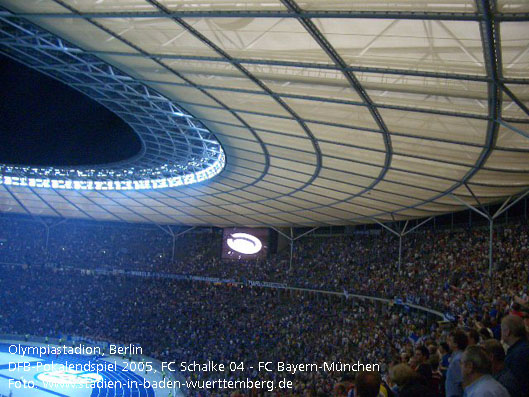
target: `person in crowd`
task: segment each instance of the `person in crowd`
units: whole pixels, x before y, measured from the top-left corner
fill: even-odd
[[[523,397],[520,393],[520,388],[518,384],[518,381],[510,369],[506,368],[504,364],[505,358],[505,351],[501,343],[494,339],[488,339],[483,341],[481,345],[485,350],[491,363],[491,373],[495,379],[505,387],[509,393],[511,397]]]
[[[491,328],[484,327],[480,327],[478,332],[479,334],[479,340],[484,341],[490,339],[495,337],[490,329]]]
[[[467,347],[461,357],[461,368],[465,393],[465,397],[510,397],[507,389],[503,386],[490,375],[491,371],[491,363],[483,348],[479,346],[474,345]]]
[[[354,390],[356,373],[353,372],[349,372],[344,374],[341,378],[341,380],[340,384],[344,385],[344,386],[346,390],[346,396],[349,397],[354,397]]]
[[[439,365],[440,359],[440,357],[438,353],[438,347],[437,343],[430,342],[427,347],[429,352],[429,357],[428,362],[430,365],[433,371],[437,370]]]
[[[393,390],[398,397],[419,397],[435,395],[431,389],[425,384],[423,379],[407,364],[401,363],[389,368],[389,380]]]
[[[445,391],[446,397],[458,397],[463,396],[463,390],[462,381],[463,383],[461,368],[461,357],[468,344],[468,339],[466,333],[460,329],[454,329],[449,336],[449,345],[452,352],[450,358],[450,363],[447,370],[445,384]]]
[[[346,385],[342,383],[337,383],[339,384],[335,385],[333,392],[333,396],[338,397],[347,397],[348,395],[348,391]]]
[[[441,342],[438,349],[439,355],[441,358],[439,365],[439,369],[441,373],[443,381],[444,381],[446,377],[446,373],[449,365],[449,360],[451,353],[448,343],[444,342]]]
[[[511,306],[510,315],[514,315],[516,316],[523,317],[523,313],[521,310],[522,308],[519,302],[513,302]]]
[[[432,368],[428,361],[430,357],[429,350],[425,346],[421,345],[416,348],[414,356],[415,360],[415,370],[419,375],[423,377],[426,384],[430,385],[432,380]]]
[[[480,340],[480,335],[478,331],[476,329],[472,328],[467,331],[468,342],[468,346],[473,346],[478,344]]]
[[[506,315],[501,322],[501,336],[502,340],[508,347],[507,353],[505,359],[505,367],[513,373],[517,380],[520,388],[519,393],[524,396],[529,396],[529,344],[524,324],[522,318],[516,315]]]
[[[379,372],[375,371],[360,371],[357,375],[355,379],[355,397],[379,397],[380,389],[382,380]]]
[[[522,318],[523,318],[524,323],[526,331],[526,335],[529,335],[529,309],[524,309]]]

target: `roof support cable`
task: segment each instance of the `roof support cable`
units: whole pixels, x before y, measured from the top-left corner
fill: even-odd
[[[503,126],[520,135],[526,138],[529,138],[529,133],[522,130],[516,127],[511,124],[506,122],[501,119],[496,119],[495,122]]]
[[[502,81],[501,86],[501,87],[506,94],[524,111],[527,116],[529,116],[529,108],[511,91]]]
[[[410,220],[406,220],[403,228],[398,227],[394,229],[375,218],[369,217],[369,218],[399,238],[399,243],[398,266],[398,271],[400,274],[402,259],[402,238],[420,227],[434,218],[434,216],[432,216],[422,221],[410,229],[406,231]],[[395,222],[395,219],[392,212],[392,217]]]
[[[275,227],[271,226],[269,227],[285,238],[289,241],[290,245],[290,255],[289,268],[289,272],[291,272],[293,267],[293,260],[294,242],[303,237],[313,232],[319,228],[320,227],[314,227],[309,230],[305,232],[304,232],[296,237],[294,237],[294,232],[292,227],[288,228],[290,229],[290,236],[283,232],[279,229]]]
[[[473,205],[463,200],[459,197],[452,194],[450,194],[450,197],[462,204],[471,210],[477,213],[488,220],[489,224],[489,253],[488,251],[489,261],[488,275],[491,283],[491,294],[493,293],[494,287],[493,281],[492,277],[494,269],[493,256],[493,232],[494,220],[504,213],[510,208],[528,195],[529,195],[529,189],[528,189],[523,193],[515,200],[511,202],[512,195],[507,198],[502,204],[500,208],[491,216],[487,211],[483,212],[483,211],[479,209]],[[470,188],[467,189],[472,192]],[[472,193],[473,197],[476,196]]]

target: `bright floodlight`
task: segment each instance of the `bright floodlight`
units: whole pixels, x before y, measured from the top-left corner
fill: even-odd
[[[36,188],[87,190],[125,190],[158,189],[198,183],[212,178],[222,171],[226,162],[224,151],[215,136],[202,123],[169,99],[102,60],[22,19],[0,17],[0,30],[3,36],[0,42],[5,54],[80,91],[110,109],[130,125],[142,142],[142,152],[130,159],[110,164],[86,167],[41,167],[0,164],[0,184]]]

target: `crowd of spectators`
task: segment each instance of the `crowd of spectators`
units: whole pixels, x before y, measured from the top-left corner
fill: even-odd
[[[257,372],[259,362],[319,363],[332,362],[378,364],[383,372],[402,348],[411,348],[412,344],[408,331],[429,328],[426,316],[421,313],[411,313],[398,306],[375,305],[334,296],[260,288],[140,277],[87,275],[74,270],[62,270],[8,265],[3,267],[0,276],[1,284],[17,287],[0,289],[2,312],[0,319],[0,333],[33,334],[54,337],[65,335],[80,335],[99,340],[108,340],[119,343],[140,343],[144,353],[164,361],[193,362],[238,363],[238,371],[224,373],[185,373],[190,378],[215,379],[224,376],[228,379],[251,378],[264,380],[290,378],[294,381],[293,394],[300,395],[311,392],[330,393],[341,377],[339,372],[317,372],[290,374],[278,372]],[[244,362],[244,371],[240,366]]]
[[[173,259],[171,236],[162,230],[132,225],[97,225],[74,221],[57,225],[48,231],[34,222],[0,218],[0,262],[4,263],[0,276],[3,286],[0,291],[2,306],[0,332],[31,333],[41,335],[74,334],[127,343],[140,343],[151,356],[165,360],[189,361],[244,362],[247,370],[224,374],[225,378],[249,377],[264,379],[293,378],[293,395],[347,395],[355,383],[353,374],[320,371],[288,375],[276,372],[258,372],[247,369],[258,361],[303,363],[350,362],[379,363],[384,377],[380,379],[360,373],[356,379],[357,389],[369,393],[369,385],[378,384],[381,394],[390,395],[397,391],[399,396],[463,396],[463,385],[467,396],[482,396],[483,390],[491,390],[491,396],[529,396],[529,346],[526,335],[529,324],[529,227],[525,221],[495,228],[493,278],[488,277],[488,231],[477,228],[444,231],[424,229],[403,239],[403,264],[397,265],[398,241],[389,233],[358,234],[349,236],[307,237],[296,241],[291,268],[287,253],[278,253],[260,261],[220,261],[221,234],[214,231],[187,234],[178,238]],[[244,280],[279,282],[291,286],[368,295],[417,304],[436,309],[446,314],[444,322],[404,305],[366,302],[322,293],[298,292],[234,285],[116,275],[82,274],[75,267],[140,270]],[[207,379],[219,374],[196,373],[185,376]]]
[[[193,258],[218,255],[221,250],[210,243],[215,240],[215,233],[210,229],[205,229],[187,236],[176,238],[173,257],[173,239],[170,233],[179,234],[188,228],[179,228],[163,229],[152,225],[141,225],[114,223],[100,223],[78,220],[36,220],[31,218],[11,216],[0,218],[0,262],[9,263],[21,263],[34,265],[51,264],[59,266],[118,268],[132,270],[155,271],[168,271],[172,262],[182,257]]]
[[[397,267],[398,241],[395,236],[387,232],[325,237],[306,237],[295,242],[291,269],[287,250],[258,261],[222,261],[220,257],[222,238],[221,232],[212,230],[193,231],[177,237],[173,256],[171,235],[157,228],[139,225],[101,224],[70,220],[52,227],[46,240],[46,229],[39,222],[0,217],[0,262],[35,264],[50,264],[58,266],[113,268],[162,272],[240,280],[252,280],[284,283],[290,286],[356,293],[392,299],[396,298],[466,318],[478,315],[484,304],[496,309],[517,295],[527,300],[529,292],[529,272],[526,259],[529,255],[529,228],[526,222],[508,224],[495,229],[494,244],[494,276],[492,280],[488,277],[488,229],[475,228],[444,231],[425,229],[407,235],[403,240],[402,267]]]

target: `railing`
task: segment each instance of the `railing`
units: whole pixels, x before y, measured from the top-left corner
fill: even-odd
[[[381,302],[390,305],[398,305],[405,306],[446,319],[446,315],[439,311],[420,305],[400,299],[391,299],[353,293],[317,289],[305,288],[290,286],[283,283],[248,280],[244,281],[232,279],[222,279],[214,277],[196,276],[183,274],[163,273],[143,271],[131,271],[119,269],[108,269],[104,268],[88,269],[79,268],[71,266],[63,266],[60,268],[72,271],[76,271],[100,275],[121,275],[137,277],[169,279],[187,281],[195,281],[212,283],[231,284],[241,286],[246,286],[288,290],[302,292],[324,294],[338,296],[355,299],[368,300],[376,302]],[[0,261],[0,265],[4,264]]]

